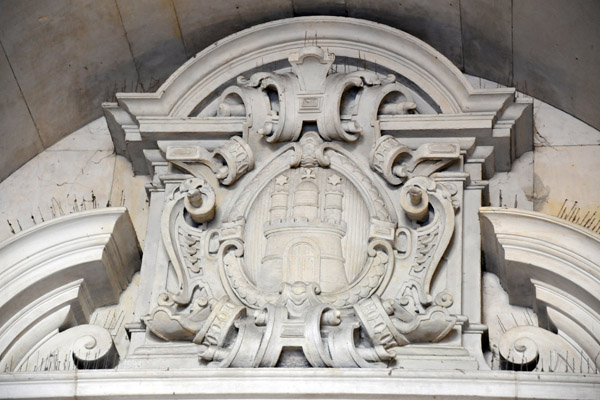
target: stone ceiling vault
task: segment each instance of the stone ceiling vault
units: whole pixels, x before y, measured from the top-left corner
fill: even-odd
[[[155,1],[117,0],[110,2],[64,0],[11,2],[4,0],[0,2],[0,84],[3,94],[0,104],[0,181],[34,156],[78,128],[101,115],[100,103],[113,99],[115,92],[154,91],[178,66],[204,48],[228,35],[257,24],[278,19],[304,15],[339,15],[367,19],[398,28],[429,43],[467,73],[512,86],[572,114],[596,128],[600,128],[600,116],[595,109],[600,100],[600,48],[597,44],[600,37],[600,2],[589,0],[532,0],[524,2],[482,0],[378,1],[345,0],[329,1],[301,0],[221,1],[163,0]]]

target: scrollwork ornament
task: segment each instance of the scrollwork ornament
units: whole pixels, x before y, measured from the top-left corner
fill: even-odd
[[[534,329],[512,329],[508,331],[502,336],[498,345],[499,352],[503,363],[503,369],[522,370],[531,370],[535,369],[540,357],[538,346],[535,339],[535,334]]]
[[[222,185],[228,186],[234,183],[242,176],[254,168],[254,156],[251,147],[241,138],[237,136],[233,136],[221,146],[210,152],[203,147],[198,145],[184,147],[178,146],[167,146],[166,159],[179,168],[198,178],[203,178],[203,172],[200,165],[204,165],[210,168],[212,172]]]
[[[193,221],[199,224],[212,220],[214,216],[216,200],[215,192],[211,186],[202,178],[190,178],[181,185],[181,191],[184,195],[184,207],[191,217]]]
[[[378,117],[416,112],[417,108],[408,89],[395,82],[395,76],[384,77],[370,70],[339,74],[332,70],[333,56],[314,46],[290,55],[291,73],[258,72],[226,89],[218,100],[218,115],[223,118],[248,118],[244,138],[233,136],[211,153],[204,148],[166,150],[168,160],[194,175],[168,192],[162,216],[162,238],[176,277],[176,291],[171,280],[144,321],[149,330],[164,340],[184,340],[198,345],[201,364],[219,367],[274,367],[279,365],[325,367],[382,367],[395,358],[399,348],[409,344],[442,341],[465,317],[451,314],[453,300],[449,290],[430,294],[432,280],[452,237],[456,223],[452,197],[459,189],[436,181],[434,173],[461,157],[457,144],[424,143],[414,150],[390,135],[377,138],[368,160],[354,160],[352,148],[365,149],[364,142],[376,136]],[[216,213],[217,195],[203,174],[208,166],[221,186],[218,193],[233,193],[223,209]],[[255,165],[252,147],[270,158],[256,161],[259,169],[249,179],[243,178]],[[390,185],[382,184],[366,166],[366,162]],[[368,131],[374,135],[359,141],[359,137]],[[304,358],[290,352],[301,349]]]
[[[119,356],[111,335],[105,328],[93,325],[80,325],[65,331],[67,335],[72,338],[71,347],[73,360],[78,369],[108,369],[113,368],[118,364]]]
[[[222,146],[218,148],[214,151],[214,156],[218,159],[224,160],[223,164],[216,172],[217,178],[225,185],[231,185],[244,174],[253,169],[254,165],[254,156],[250,147],[241,137],[234,136]]]
[[[444,186],[427,177],[415,177],[407,181],[400,190],[399,197],[399,203],[408,218],[421,224],[416,230],[416,238],[417,244],[413,259],[411,270],[411,275],[417,278],[420,287],[427,293],[430,287],[432,278],[453,235],[455,223],[455,211],[450,194]]]
[[[214,190],[206,180],[200,177],[195,177],[186,180],[172,190],[168,196],[161,218],[161,231],[164,245],[176,275],[178,284],[178,291],[170,295],[172,300],[180,305],[186,305],[190,302],[193,288],[190,282],[189,272],[200,273],[202,259],[206,258],[204,242],[210,239],[206,237],[206,229],[204,225],[214,217],[215,207],[215,195]],[[191,221],[186,220],[186,212],[190,217]]]
[[[370,154],[369,160],[371,168],[382,176],[389,184],[397,186],[403,183],[408,179],[416,177],[429,177],[434,173],[441,170],[457,160],[460,156],[460,146],[455,143],[426,143],[413,150],[401,143],[395,138],[389,135],[383,135],[374,144]]]
[[[570,342],[560,335],[534,325],[522,325],[507,330],[503,333],[498,342],[491,344],[497,350],[500,360],[499,369],[518,371],[529,371],[571,373],[579,373],[584,365],[595,362],[583,351],[578,349]],[[593,371],[597,372],[597,368],[594,364]]]
[[[402,163],[411,156],[411,149],[402,144],[396,139],[391,136],[386,135],[379,138],[371,151],[369,159],[371,168],[383,176],[386,181],[392,185],[399,185],[407,179],[408,175]]]

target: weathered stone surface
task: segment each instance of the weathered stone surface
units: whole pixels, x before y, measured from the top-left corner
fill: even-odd
[[[120,294],[128,285],[131,278],[140,265],[140,254],[133,228],[126,209],[121,207],[90,210],[60,217],[40,224],[15,236],[0,244],[0,286],[3,295],[0,301],[0,371],[38,371],[113,368],[119,360],[110,331],[102,327],[87,325],[91,314],[96,308],[117,303]]]
[[[99,108],[100,103],[109,99],[116,90],[133,89],[138,78],[116,5],[112,2],[82,1],[65,1],[3,2],[0,17],[0,38],[38,129],[44,147],[48,147],[79,127],[100,115]]]
[[[465,72],[507,85],[512,85],[512,0],[460,0],[462,41],[464,66]]]
[[[600,288],[600,236],[562,219],[535,212],[511,209],[485,207],[480,209],[482,233],[482,244],[487,270],[497,275],[504,290],[508,293],[510,304],[533,308],[537,313],[538,324],[530,316],[522,325],[517,322],[517,315],[512,315],[516,328],[510,323],[503,326],[502,319],[497,318],[503,334],[494,350],[501,361],[500,366],[508,369],[532,371],[559,372],[578,374],[598,374],[597,356],[600,352]],[[549,328],[554,328],[559,335],[551,332]],[[498,330],[491,332],[497,339]],[[499,296],[500,304],[503,296]]]
[[[490,205],[496,207],[503,207],[516,208],[528,210],[533,210],[534,190],[534,172],[534,151],[529,151],[523,155],[512,164],[512,168],[510,172],[497,172],[489,181],[489,191]]]
[[[161,83],[181,65],[187,59],[175,10],[170,0],[118,0],[117,4],[120,15],[139,75],[140,86],[137,90],[148,91],[155,91]]]
[[[435,0],[431,1],[409,0],[404,1],[372,0],[367,1],[357,0],[347,0],[346,5],[349,17],[362,18],[383,23],[402,30],[413,35],[431,45],[451,60],[457,67],[462,68],[463,64],[462,59],[463,52],[462,47],[460,13],[460,1]]]
[[[136,273],[132,278],[127,288],[121,293],[118,304],[106,306],[96,309],[90,317],[89,324],[99,326],[108,331],[113,339],[119,354],[123,356],[127,353],[129,342],[125,326],[130,321],[133,319],[133,311],[134,313],[139,288],[140,274]]]
[[[600,227],[598,223],[600,211],[600,161],[600,145],[591,146],[562,146],[536,147],[534,155],[535,159],[534,168],[534,210],[560,217],[600,232]]]
[[[317,2],[310,0],[292,0],[293,6],[294,16],[323,15],[327,15],[348,16],[347,0],[335,0],[323,2]]]
[[[203,2],[192,0],[173,0],[188,57],[192,57],[198,52],[227,36],[261,22],[293,16],[293,9],[291,0],[281,0],[271,1],[267,0],[248,2],[219,1]]]
[[[127,159],[122,156],[116,156],[115,162],[114,173],[110,193],[110,205],[117,207],[127,207],[141,247],[143,248],[144,244],[148,219],[148,211],[149,207],[147,194],[144,186],[149,183],[151,179],[147,176],[134,176],[131,163]]]
[[[152,164],[146,171],[153,174],[145,259],[136,314],[143,322],[132,330],[132,348],[120,367],[189,368],[200,367],[360,367],[445,368],[451,366],[472,369],[485,364],[480,347],[480,301],[462,302],[463,293],[480,293],[479,228],[477,213],[484,189],[483,164],[501,160],[497,165],[507,169],[522,135],[532,137],[531,118],[512,108],[525,104],[506,87],[473,91],[457,69],[444,56],[407,34],[366,21],[325,17],[289,19],[249,29],[189,61],[161,89],[161,94],[119,94],[119,103],[105,106],[129,115],[110,125],[114,137],[127,143],[127,155],[137,163]],[[405,86],[396,76],[410,76],[414,86]],[[176,354],[172,342],[182,343],[182,351]],[[377,73],[384,67],[395,74]],[[408,345],[414,343],[423,346],[419,351]],[[464,275],[474,279],[463,284]]]
[[[534,144],[537,147],[552,146],[577,146],[596,145],[600,144],[600,131],[563,111],[554,107],[549,104],[520,92],[517,92],[516,96],[533,100]],[[465,74],[465,76],[474,88],[494,88],[505,87],[505,85],[479,77]]]
[[[140,242],[144,242],[147,219],[147,195],[144,187],[149,181],[148,176],[134,176],[130,162],[114,155],[111,137],[104,118],[100,118],[76,131],[37,156],[0,184],[0,204],[10,204],[10,207],[2,207],[0,211],[0,241],[43,221],[82,210],[112,206],[127,206]]]
[[[3,51],[0,51],[0,87],[2,91],[0,98],[0,182],[6,178],[22,164],[30,159],[43,149],[42,143],[38,135],[37,129],[32,119],[18,84],[14,77],[11,67]]]
[[[600,37],[600,3],[595,1],[577,0],[565,2],[558,0],[513,1],[513,45],[514,83],[516,88],[563,110],[577,116],[596,128],[600,128],[600,115],[597,111],[597,106],[600,102],[600,48],[596,40]]]
[[[105,118],[101,117],[80,128],[49,148],[48,151],[113,151],[114,149],[110,134]]]
[[[125,93],[108,108],[126,115],[110,124],[113,140],[123,139],[127,156],[143,164],[152,178],[133,177],[128,161],[112,154],[104,121],[97,121],[45,153],[59,153],[20,178],[39,185],[38,176],[49,181],[55,177],[107,183],[109,202],[130,207],[139,219],[149,215],[142,274],[118,306],[91,313],[98,304],[89,293],[115,300],[137,263],[136,234],[129,223],[113,230],[111,221],[124,219],[126,210],[92,210],[82,218],[114,213],[114,218],[81,227],[79,215],[47,222],[8,241],[11,268],[1,274],[12,302],[0,316],[0,344],[26,362],[16,366],[4,357],[0,369],[39,372],[38,355],[44,368],[63,375],[52,387],[45,373],[29,374],[23,392],[14,394],[20,375],[0,376],[0,391],[19,397],[33,386],[64,395],[70,381],[75,394],[98,397],[163,395],[165,383],[151,369],[160,369],[186,398],[214,393],[256,397],[269,389],[270,397],[289,397],[290,388],[323,395],[349,393],[347,377],[361,378],[360,393],[352,383],[353,397],[389,397],[402,376],[401,396],[427,395],[549,397],[594,398],[600,380],[592,356],[600,352],[598,237],[582,228],[545,214],[501,208],[482,208],[487,178],[498,191],[498,205],[524,206],[511,198],[536,197],[532,157],[559,147],[545,146],[524,154],[509,173],[492,177],[494,158],[508,162],[533,145],[531,104],[498,84],[469,79],[485,89],[473,91],[458,70],[437,52],[408,35],[365,21],[319,17],[288,20],[251,29],[185,64],[159,93]],[[296,387],[282,371],[255,372],[249,368],[258,367],[382,367],[388,371],[370,372],[292,370]],[[115,163],[114,174],[96,172],[87,159],[70,155],[103,156]],[[227,382],[233,389],[202,382],[193,371],[207,367],[246,367],[225,372],[204,369],[213,381]],[[395,77],[378,73],[383,65],[397,75],[411,75],[418,88],[405,86]],[[110,372],[74,375],[73,359],[78,369],[119,367]],[[14,245],[52,225],[53,229],[15,251]],[[480,347],[486,328],[482,321],[490,324],[491,353]],[[324,48],[304,38],[309,28],[328,46]],[[331,381],[326,390],[306,387],[319,379]],[[535,306],[538,318],[510,305]],[[483,267],[499,276],[499,281],[480,276]],[[149,182],[150,206],[145,207],[143,184]],[[39,328],[12,317],[33,316]],[[21,201],[24,192],[12,192],[12,201]],[[29,288],[30,284],[52,289],[50,293]],[[118,265],[106,270],[110,288],[100,265]],[[113,386],[128,376],[129,386]],[[253,379],[259,377],[269,383],[259,387]],[[427,97],[442,105],[436,112]],[[499,189],[511,193],[500,201]],[[435,376],[437,385],[422,385]],[[539,382],[557,385],[553,391]],[[20,185],[28,194],[32,186]]]
[[[534,100],[534,145],[543,147],[548,146],[592,146],[600,144],[600,131],[564,112],[550,105],[539,100]]]
[[[329,2],[281,0],[247,4],[228,0],[213,2],[174,1],[138,2],[123,0],[116,2],[74,2],[70,0],[48,1],[4,1],[0,18],[0,39],[13,65],[25,99],[40,130],[42,144],[45,148],[100,114],[89,104],[111,99],[115,91],[154,90],[157,84],[153,78],[161,80],[176,67],[177,61],[190,57],[216,40],[250,25],[280,18],[314,13],[359,16],[408,30],[440,50],[460,67],[463,57],[465,70],[505,83],[505,76],[513,76],[512,64],[519,73],[519,88],[580,118],[596,128],[600,126],[593,104],[598,104],[598,81],[599,47],[593,43],[598,34],[599,3],[592,1],[537,1],[515,2],[513,12],[507,12],[507,1],[461,1],[458,14],[458,1],[363,1]],[[13,146],[21,140],[10,141],[12,147],[0,158],[15,160],[10,170],[14,170],[42,148],[29,145],[26,151]],[[177,22],[181,23],[184,38],[189,47],[183,58]],[[508,44],[515,42],[515,59],[512,63],[512,52]],[[140,80],[136,74],[134,63],[140,72]]]
[[[488,327],[488,336],[490,344],[497,346],[503,334],[510,329],[522,326],[538,326],[538,317],[532,308],[515,305],[511,305],[508,294],[503,287],[497,275],[490,272],[484,272],[482,278],[482,289],[483,321]],[[500,358],[496,347],[495,352],[490,352],[490,357],[489,362],[492,369],[500,367]]]
[[[14,233],[59,216],[70,214],[77,211],[106,207],[110,197],[115,160],[112,144],[105,120],[101,118],[75,132],[50,148],[41,153],[10,176],[0,184],[0,204],[7,205],[0,208],[0,240],[6,239]]]

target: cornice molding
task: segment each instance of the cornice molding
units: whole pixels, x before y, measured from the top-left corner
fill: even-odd
[[[577,344],[593,358],[600,353],[600,237],[585,229],[561,219],[536,212],[512,209],[485,207],[480,209],[482,232],[482,243],[487,269],[497,274],[512,304],[533,307],[537,310],[541,326],[554,327],[561,335],[565,335]]]
[[[118,302],[120,293],[126,288],[133,274],[140,266],[140,253],[133,226],[125,208],[106,208],[76,213],[54,219],[35,226],[16,235],[0,245],[0,294],[0,370],[5,370],[6,365],[17,366],[34,349],[39,347],[55,333],[75,325],[86,324],[90,315],[96,308]]]
[[[358,58],[361,51],[364,61],[378,63],[394,71],[400,72],[420,86],[424,87],[439,104],[444,113],[487,111],[488,107],[500,108],[516,91],[512,88],[497,89],[492,92],[473,88],[460,71],[446,57],[429,45],[413,36],[392,27],[369,21],[344,17],[312,16],[279,20],[255,26],[227,37],[210,46],[185,63],[154,93],[120,93],[116,96],[120,104],[136,115],[154,115],[187,116],[198,102],[215,89],[214,85],[234,78],[257,66],[255,62],[259,58],[263,64],[285,60],[289,52],[314,41],[321,47],[326,48],[340,57]]]
[[[330,370],[308,369],[281,369],[262,369],[245,370],[242,377],[237,370],[167,371],[92,371],[33,373],[12,376],[0,375],[0,392],[9,398],[38,398],[116,399],[131,398],[141,399],[170,398],[215,399],[220,398],[253,399],[258,398],[283,399],[328,398],[377,399],[408,399],[437,397],[447,399],[479,398],[484,399],[552,399],[595,400],[600,389],[600,377],[553,373],[532,373],[526,374],[509,371],[496,372],[486,371],[438,371],[416,372],[398,369],[386,370],[339,369],[333,376]]]

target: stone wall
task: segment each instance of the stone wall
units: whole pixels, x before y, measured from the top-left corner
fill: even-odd
[[[600,122],[596,107],[600,100],[600,47],[597,43],[600,33],[600,3],[592,0],[563,1],[557,0],[533,0],[522,2],[487,0],[437,1],[339,1],[289,0],[242,2],[227,0],[209,3],[186,0],[166,0],[154,1],[120,0],[112,2],[58,0],[54,1],[2,1],[0,17],[0,86],[3,91],[0,107],[0,180],[4,179],[39,152],[51,146],[76,129],[101,115],[100,102],[111,100],[116,92],[153,91],[188,58],[226,36],[262,22],[302,15],[335,15],[366,19],[386,24],[411,34],[433,46],[464,71],[515,87],[574,115],[598,129]]]

